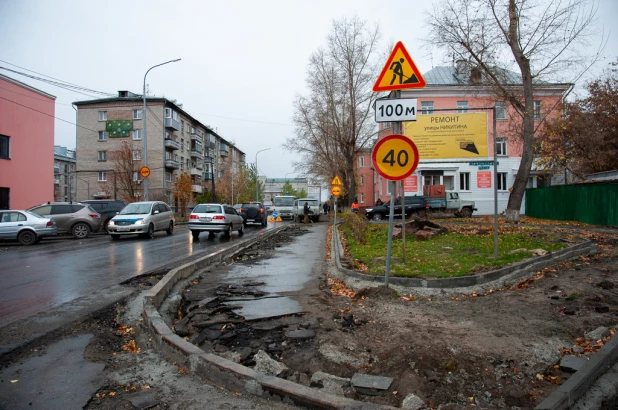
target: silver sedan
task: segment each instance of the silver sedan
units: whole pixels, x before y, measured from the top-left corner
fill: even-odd
[[[7,240],[16,240],[23,245],[31,245],[40,242],[43,237],[53,236],[57,235],[58,231],[55,220],[52,218],[44,217],[28,211],[20,210],[4,210],[0,212],[0,239]]]
[[[234,229],[238,231],[239,235],[243,235],[243,219],[232,206],[225,204],[220,204],[206,203],[196,205],[189,216],[188,223],[188,227],[191,232],[194,239],[198,239],[201,232],[209,232],[209,238],[213,238],[216,232],[223,232],[226,237],[230,237]]]

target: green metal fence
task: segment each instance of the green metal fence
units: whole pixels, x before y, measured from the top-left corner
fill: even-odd
[[[618,182],[600,182],[581,184],[554,186],[543,188],[530,188],[526,190],[525,203],[527,216],[544,219],[570,221],[578,221],[597,225],[618,226]]]

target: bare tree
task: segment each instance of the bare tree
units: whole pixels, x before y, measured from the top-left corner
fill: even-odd
[[[109,152],[108,158],[113,165],[112,174],[112,185],[106,188],[106,192],[119,192],[120,198],[128,202],[134,202],[141,193],[140,182],[135,176],[141,165],[141,160],[136,156],[137,151],[134,150],[133,144],[125,141],[121,145],[120,149]]]
[[[326,48],[318,50],[311,55],[307,75],[307,85],[310,92],[308,96],[298,96],[294,104],[295,108],[294,121],[296,126],[295,137],[287,140],[285,144],[286,149],[300,153],[301,160],[293,163],[298,171],[314,176],[318,179],[330,181],[336,173],[341,177],[348,193],[348,202],[351,203],[355,194],[354,161],[361,149],[366,146],[375,134],[375,125],[371,117],[371,109],[376,96],[372,91],[372,87],[378,74],[379,67],[376,60],[376,50],[379,37],[379,26],[369,29],[366,22],[354,17],[335,21],[328,37]]]
[[[601,47],[588,54],[591,38],[595,34],[593,24],[597,8],[596,1],[578,0],[441,0],[428,14],[427,23],[430,28],[430,43],[444,50],[449,57],[469,61],[475,70],[483,74],[483,81],[494,88],[496,96],[510,103],[521,117],[523,145],[522,157],[506,210],[507,221],[518,221],[521,204],[534,158],[534,84],[547,80],[554,80],[566,74],[568,82],[574,82],[598,59]],[[521,77],[521,87],[509,81],[508,71],[516,71]]]

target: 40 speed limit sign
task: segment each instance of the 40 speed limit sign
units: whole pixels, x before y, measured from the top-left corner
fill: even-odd
[[[419,159],[418,149],[414,143],[406,136],[396,134],[385,137],[377,143],[373,151],[372,158],[373,165],[377,172],[385,178],[389,180],[395,181],[404,179],[414,172],[418,165]]]

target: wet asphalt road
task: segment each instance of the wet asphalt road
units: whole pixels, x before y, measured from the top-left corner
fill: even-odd
[[[37,245],[25,247],[12,243],[0,243],[0,327],[69,302],[98,290],[123,282],[136,276],[177,265],[212,252],[240,238],[236,232],[229,238],[225,238],[219,234],[213,239],[208,239],[207,233],[202,233],[199,241],[194,241],[186,226],[177,226],[173,235],[169,236],[164,232],[157,232],[152,240],[128,236],[113,242],[109,236],[103,234],[93,235],[85,240],[80,241],[67,237],[45,239]],[[246,227],[243,239],[253,236],[273,227],[270,223],[267,228],[262,228],[258,225]]]

